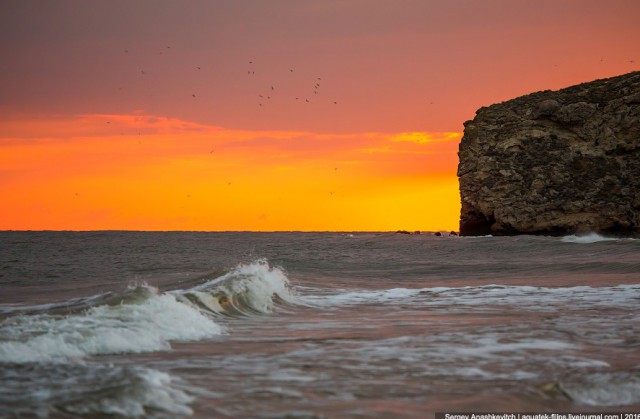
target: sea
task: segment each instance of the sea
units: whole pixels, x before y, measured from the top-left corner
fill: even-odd
[[[598,235],[568,236],[459,237],[455,235],[346,232],[342,233],[103,232],[0,232],[0,417],[14,418],[136,418],[428,418],[444,412],[605,412],[640,413],[640,240],[602,237]]]

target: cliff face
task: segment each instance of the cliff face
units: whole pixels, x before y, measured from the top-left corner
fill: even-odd
[[[464,135],[460,144],[458,173],[462,206],[460,222],[461,235],[508,234],[566,234],[586,232],[632,235],[640,233],[640,71],[591,82],[556,91],[543,91],[479,109],[474,119],[465,123]]]

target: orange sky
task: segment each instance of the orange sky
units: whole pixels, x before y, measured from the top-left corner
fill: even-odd
[[[0,12],[0,41],[5,63],[0,69],[0,229],[94,230],[99,229],[157,230],[315,230],[457,230],[459,211],[456,153],[464,121],[473,118],[476,108],[538,90],[553,89],[639,69],[640,1],[542,0],[524,3],[505,0],[436,2],[423,0],[273,1],[116,2],[8,1]]]

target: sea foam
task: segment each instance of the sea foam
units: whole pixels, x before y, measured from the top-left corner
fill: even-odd
[[[300,302],[294,294],[285,272],[280,268],[270,266],[266,259],[261,259],[252,263],[239,265],[234,269],[223,275],[191,289],[174,291],[175,295],[182,301],[189,301],[216,313],[221,313],[230,315],[267,314],[273,311],[278,302],[283,302],[289,304],[296,304]]]
[[[0,369],[0,417],[10,416],[15,417],[97,417],[107,416],[124,417],[175,417],[193,414],[189,405],[195,398],[184,391],[185,383],[179,378],[162,371],[136,365],[117,366],[94,363],[78,363],[56,364],[42,364],[14,365],[14,369]]]
[[[340,293],[308,295],[299,298],[310,306],[322,307],[373,304],[394,304],[398,302],[416,304],[426,307],[463,307],[473,306],[489,309],[499,306],[513,306],[530,311],[555,311],[559,306],[564,307],[571,301],[571,308],[576,309],[595,306],[632,308],[636,306],[640,293],[640,285],[620,285],[612,287],[600,287],[584,286],[562,287],[518,286],[493,284],[481,286],[414,288],[398,288],[375,290],[344,290]]]
[[[640,403],[640,380],[636,374],[627,372],[601,372],[579,377],[573,380],[569,379],[560,383],[562,390],[571,397],[571,399],[580,404],[590,406],[619,406],[632,405]]]
[[[169,350],[171,341],[187,341],[198,340],[221,334],[224,329],[214,321],[212,315],[219,314],[233,315],[264,314],[270,313],[278,303],[296,304],[297,300],[293,293],[287,277],[282,269],[270,266],[266,260],[261,259],[249,264],[242,264],[225,274],[190,289],[161,293],[155,288],[145,285],[130,287],[119,293],[109,293],[83,300],[79,303],[71,304],[77,309],[61,314],[54,314],[47,309],[61,308],[64,304],[36,308],[36,312],[13,316],[0,323],[0,362],[24,363],[29,362],[63,362],[68,359],[102,354],[135,353]],[[17,308],[11,311],[19,312]]]
[[[132,303],[108,304],[92,307],[83,312],[66,316],[43,314],[16,316],[7,319],[0,324],[0,362],[22,363],[27,362],[50,362],[63,361],[70,358],[81,358],[89,355],[127,353],[139,353],[170,349],[170,340],[183,341],[197,340],[221,334],[223,329],[211,319],[195,308],[181,303],[171,294],[158,294],[156,290],[149,287],[142,287],[146,289],[138,294],[150,293],[148,297]]]
[[[570,235],[562,237],[561,241],[566,243],[570,243],[587,244],[605,241],[615,241],[621,239],[616,238],[606,237],[596,233],[590,233],[583,235]]]

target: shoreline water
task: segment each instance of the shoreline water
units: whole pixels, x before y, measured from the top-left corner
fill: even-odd
[[[539,237],[438,237],[423,233],[408,240],[399,234],[354,233],[68,233],[2,233],[0,237],[0,416],[90,416],[112,414],[128,417],[283,417],[423,417],[437,411],[627,411],[640,407],[640,359],[637,355],[640,241],[593,236]]]

